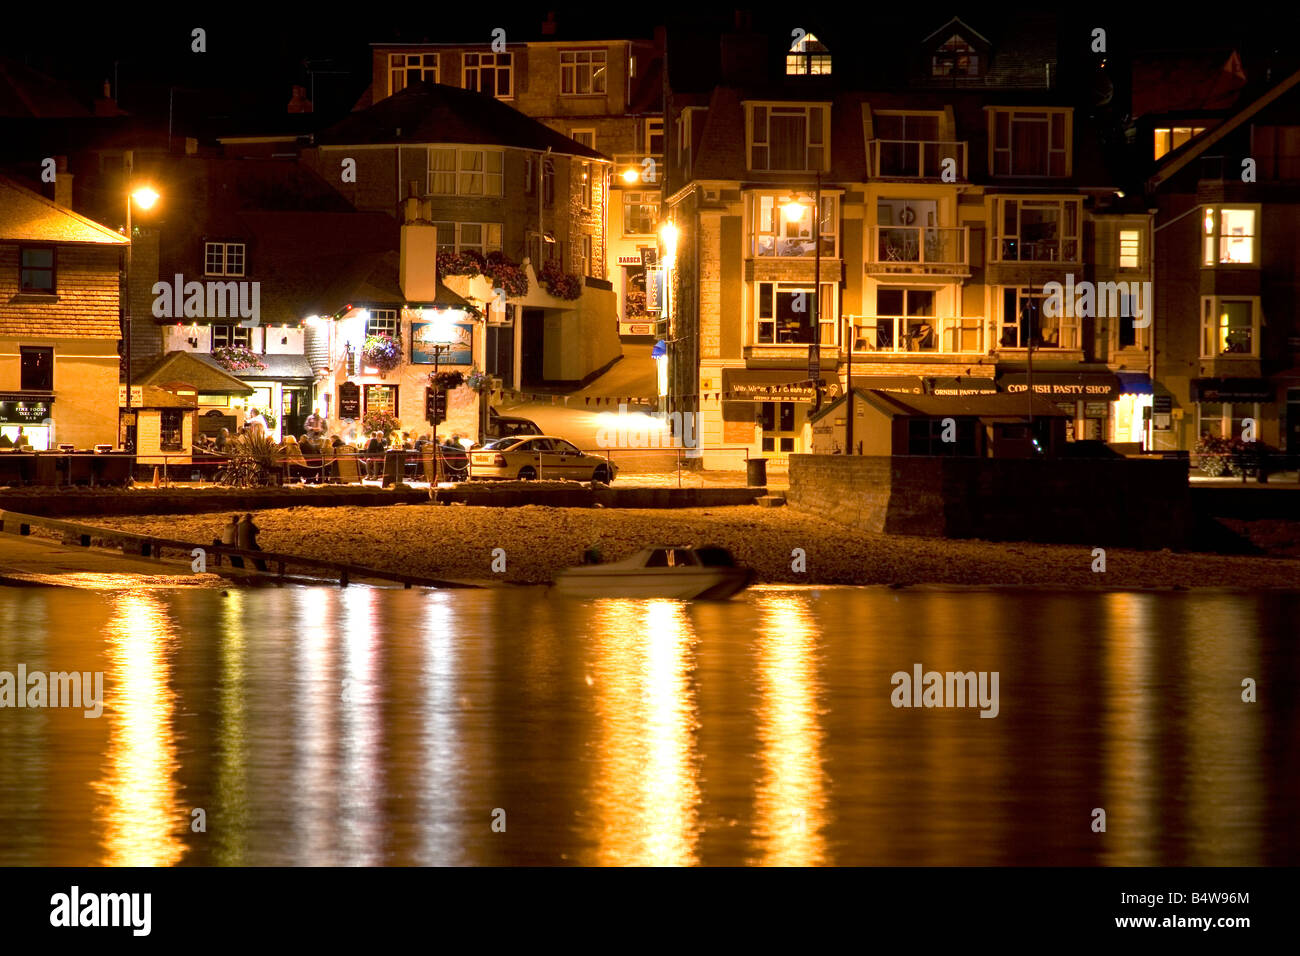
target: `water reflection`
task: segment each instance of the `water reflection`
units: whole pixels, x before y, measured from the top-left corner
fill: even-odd
[[[108,665],[105,693],[112,726],[107,751],[107,775],[94,785],[103,800],[96,817],[103,823],[103,866],[164,866],[179,863],[186,850],[177,833],[187,829],[187,814],[178,804],[176,776],[178,766],[173,725],[175,695],[170,684],[168,657],[174,641],[173,628],[161,599],[150,592],[122,594],[116,598],[106,629]]]
[[[699,793],[694,736],[697,719],[694,688],[691,683],[693,632],[684,603],[671,601],[596,601],[591,628],[596,656],[592,670],[598,720],[597,769],[593,812],[597,822],[597,845],[593,858],[581,862],[598,865],[688,865],[698,862],[696,844]]]
[[[776,866],[815,865],[825,862],[825,797],[821,755],[823,734],[818,707],[821,689],[817,673],[819,660],[817,630],[804,595],[784,594],[759,600],[760,627],[757,636],[757,682],[760,699],[757,713],[762,769],[756,796],[756,834],[761,852],[756,862]]]

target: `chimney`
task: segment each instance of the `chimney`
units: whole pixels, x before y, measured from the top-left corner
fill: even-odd
[[[59,205],[70,209],[73,205],[73,175],[68,169],[67,156],[56,156],[56,176],[54,184],[54,201]]]
[[[543,36],[554,36],[557,31],[557,25],[554,11],[548,11],[547,16],[541,27],[541,32]]]
[[[724,85],[749,86],[761,85],[766,79],[766,72],[769,68],[768,55],[768,39],[765,34],[744,31],[722,35],[720,63]]]
[[[413,195],[405,201],[404,220],[401,226],[399,280],[403,295],[406,301],[432,303],[437,299],[437,274],[436,265],[437,243],[437,227],[427,219],[422,218],[421,200]]]

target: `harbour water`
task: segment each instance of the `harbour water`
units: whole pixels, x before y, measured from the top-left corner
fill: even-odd
[[[352,865],[581,864],[1207,865],[1296,864],[1300,847],[1299,593],[1067,592],[980,589],[756,588],[727,603],[564,600],[538,587],[433,593],[369,588],[116,589],[110,579],[101,590],[0,587],[0,672],[103,672],[103,715],[87,718],[81,708],[0,707],[0,865]],[[896,707],[894,674],[922,671],[997,673],[997,716],[982,718],[979,707]],[[1255,702],[1243,701],[1243,680],[1254,681]]]

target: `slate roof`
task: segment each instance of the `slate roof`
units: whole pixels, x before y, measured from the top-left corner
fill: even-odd
[[[143,366],[132,366],[132,385],[149,385],[182,382],[194,387],[199,393],[248,395],[253,393],[253,389],[219,366],[207,356],[185,351],[173,351],[159,357]]]
[[[301,378],[312,378],[314,373],[311,364],[305,355],[297,354],[258,354],[258,360],[267,367],[263,369],[255,368],[245,369],[229,373],[239,380],[251,380]],[[225,371],[211,356],[203,353],[192,353],[196,359],[220,371]],[[271,334],[273,330],[267,329],[266,334]]]
[[[569,138],[488,95],[439,84],[422,82],[412,84],[405,89],[347,117],[314,138],[318,145],[434,144],[441,143],[511,147],[543,151],[549,148],[556,153],[594,159],[609,159],[604,155]]]
[[[6,177],[0,177],[0,242],[39,242],[69,244],[128,245],[126,237],[58,204]]]

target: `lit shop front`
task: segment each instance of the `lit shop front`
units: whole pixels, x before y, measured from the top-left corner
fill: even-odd
[[[18,444],[21,436],[21,444],[29,445],[35,450],[40,451],[50,449],[53,438],[53,396],[35,396],[21,392],[0,392],[0,434],[9,439],[10,443]]]
[[[1047,398],[1068,415],[1066,426],[1066,441],[1096,441],[1139,444],[1147,448],[1154,389],[1147,374],[1104,371],[1067,372],[1053,370],[1029,373],[1024,371],[1005,373],[998,378],[999,390],[1013,394],[1029,392],[1032,375],[1032,390],[1036,396]]]

